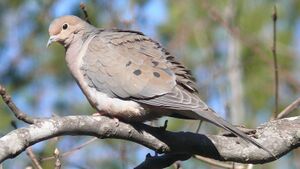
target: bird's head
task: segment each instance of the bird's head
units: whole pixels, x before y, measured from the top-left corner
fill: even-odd
[[[78,17],[77,16],[67,15],[68,16],[63,16],[56,19],[52,21],[49,27],[49,35],[50,37],[47,44],[47,47],[51,45],[51,43],[56,42],[58,42],[66,47],[71,43],[74,37],[74,35],[80,32],[90,25],[89,24]]]

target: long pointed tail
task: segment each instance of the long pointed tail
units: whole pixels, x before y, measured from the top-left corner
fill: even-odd
[[[231,124],[220,117],[212,110],[207,110],[209,111],[198,111],[194,112],[196,113],[200,116],[199,118],[203,119],[220,127],[226,130],[243,139],[246,141],[251,143],[267,152],[275,158],[277,157],[270,151],[252,138]]]

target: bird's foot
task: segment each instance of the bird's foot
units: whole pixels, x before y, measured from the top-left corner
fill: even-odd
[[[114,117],[111,118],[113,119],[115,124],[117,125],[115,126],[118,126],[120,122],[118,118]]]
[[[104,111],[98,111],[100,112],[93,113],[92,116],[102,116],[106,114]]]
[[[104,111],[98,111],[100,112],[93,113],[92,116],[104,116],[112,118],[113,119],[115,124],[117,125],[115,126],[118,126],[120,122],[118,118],[110,116],[108,116],[106,112]]]

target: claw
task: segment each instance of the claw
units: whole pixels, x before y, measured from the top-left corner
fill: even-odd
[[[114,123],[115,121],[116,126],[118,126],[120,121],[119,120],[118,118],[113,117]]]

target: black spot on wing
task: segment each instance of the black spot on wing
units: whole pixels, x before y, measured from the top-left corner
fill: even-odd
[[[160,73],[156,72],[153,72],[153,75],[158,78],[160,77]]]
[[[155,67],[160,64],[158,63],[160,62],[155,61],[152,61],[153,66]]]
[[[138,76],[142,73],[140,69],[138,69],[133,72],[133,73]]]
[[[126,67],[130,66],[132,63],[130,60],[128,63],[127,61]]]

